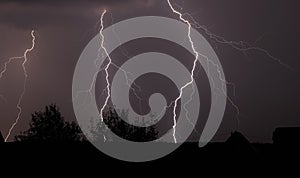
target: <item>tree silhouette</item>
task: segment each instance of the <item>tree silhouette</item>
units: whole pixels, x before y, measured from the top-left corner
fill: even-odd
[[[144,122],[144,119],[142,118],[139,119],[142,124],[140,124],[144,127],[138,127],[127,123],[128,119],[128,112],[122,109],[119,116],[118,113],[114,108],[111,108],[104,112],[103,117],[105,124],[100,122],[97,123],[95,128],[91,131],[92,135],[92,139],[96,142],[98,141],[102,141],[104,137],[103,136],[110,140],[113,140],[110,135],[107,134],[107,130],[109,129],[115,134],[124,139],[133,141],[138,142],[144,142],[151,141],[157,139],[158,135],[158,132],[155,127],[151,125],[146,126],[150,124]]]
[[[45,111],[41,112],[41,111],[32,114],[32,118],[28,130],[23,132],[19,135],[15,136],[15,141],[32,142],[67,142],[82,141],[84,137],[79,126],[74,122],[70,122],[64,121],[64,117],[61,114],[58,107],[54,104],[45,107]]]

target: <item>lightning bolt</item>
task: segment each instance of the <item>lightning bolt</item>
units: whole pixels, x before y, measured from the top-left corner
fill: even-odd
[[[123,69],[112,62],[112,60],[106,48],[105,47],[104,42],[105,44],[105,37],[103,34],[104,26],[104,22],[103,20],[105,15],[107,11],[105,10],[104,10],[101,15],[101,20],[100,18],[101,24],[101,28],[99,33],[101,37],[101,48],[104,52],[107,57],[108,61],[108,62],[105,68],[104,69],[105,72],[106,86],[105,90],[107,91],[107,95],[103,105],[101,109],[100,110],[100,119],[102,124],[103,122],[103,112],[105,108],[107,105],[108,101],[111,96],[110,86],[109,79],[109,75],[108,70],[111,65],[118,68],[119,69],[123,72],[127,83],[126,84],[130,87],[129,79],[127,74],[128,72]],[[106,138],[104,134],[104,141],[106,141]],[[138,97],[136,94],[135,95]]]
[[[267,50],[253,45],[247,42],[243,41],[230,41],[221,36],[214,34],[210,31],[208,29],[205,25],[200,25],[193,17],[193,16],[188,13],[184,13],[184,15],[190,17],[188,18],[192,20],[190,21],[194,21],[190,24],[197,29],[201,29],[209,38],[221,44],[227,45],[235,49],[244,53],[248,51],[256,51],[261,53],[265,55],[272,60],[276,62],[286,68],[290,70],[293,70],[293,68],[273,55]],[[227,85],[229,85],[233,87],[233,95],[235,98],[236,92],[236,87],[234,83],[226,81],[224,77],[223,79],[222,76],[220,72],[220,67],[212,61],[207,59],[209,58],[204,56],[208,62],[212,64],[213,66],[217,68],[217,72],[219,73],[219,79],[223,82],[222,91],[225,95],[227,99],[230,103],[235,109],[236,111],[237,129],[239,129],[239,118],[240,112],[239,108],[230,97],[226,95],[225,88],[223,88]],[[260,36],[255,42],[255,43],[260,39],[264,36]],[[211,78],[212,81],[214,85],[214,82],[212,78]]]
[[[193,79],[195,67],[196,63],[195,63],[199,56],[203,57],[207,62],[208,73],[213,85],[217,90],[221,90],[231,104],[235,109],[236,111],[237,129],[239,129],[239,118],[240,112],[239,108],[229,96],[227,96],[225,88],[228,84],[229,85],[233,86],[233,95],[235,96],[236,85],[233,83],[225,81],[225,77],[222,77],[220,66],[212,61],[208,59],[208,57],[202,54],[197,52],[194,47],[194,44],[190,35],[191,29],[192,26],[198,29],[203,30],[206,35],[210,38],[219,43],[223,44],[228,45],[237,50],[242,52],[251,51],[257,51],[262,53],[274,61],[287,68],[288,69],[293,70],[291,66],[288,65],[268,52],[267,50],[259,47],[254,46],[249,43],[242,41],[227,41],[224,37],[216,35],[209,31],[207,27],[196,22],[192,16],[188,13],[182,13],[175,9],[173,5],[171,4],[170,0],[167,0],[168,4],[171,9],[175,14],[179,15],[180,20],[188,25],[188,35],[187,37],[196,56],[193,67],[191,73],[191,80],[187,83],[181,88],[179,97],[175,100],[175,104],[173,112],[174,116],[173,135],[175,143],[176,143],[175,131],[176,123],[176,115],[175,111],[177,106],[177,102],[182,96],[183,89],[192,84],[192,92],[190,95],[190,99],[185,103],[183,107],[185,111],[186,115],[186,119],[194,126],[194,125],[189,119],[189,113],[186,107],[188,103],[190,103],[195,92],[195,89],[193,83]],[[221,89],[215,86],[213,78],[210,76],[209,65],[210,63],[216,70],[218,74],[219,79],[222,83],[222,87]],[[182,16],[187,16],[192,21],[190,21]],[[194,129],[196,132],[198,130]]]
[[[26,49],[23,55],[24,56],[17,57],[13,57],[4,63],[4,68],[1,72],[0,75],[0,79],[1,79],[7,70],[7,66],[14,60],[19,59],[23,59],[22,67],[24,75],[24,78],[23,89],[19,97],[16,107],[18,109],[18,113],[16,118],[15,121],[10,128],[6,137],[5,138],[5,142],[7,142],[7,141],[10,136],[12,131],[17,124],[19,120],[22,113],[22,109],[21,104],[23,97],[26,91],[26,87],[28,75],[26,68],[26,66],[25,66],[28,60],[27,55],[30,52],[34,49],[35,45],[35,39],[34,30],[32,30],[31,33],[32,41],[32,45],[30,48]]]
[[[171,4],[170,0],[167,0],[169,6],[173,12],[174,13],[178,15],[179,15],[180,20],[187,24],[188,28],[188,34],[187,34],[189,42],[190,42],[194,55],[195,53],[195,58],[193,64],[193,66],[191,72],[190,81],[188,82],[180,88],[180,92],[179,96],[175,99],[173,111],[173,135],[174,143],[177,143],[176,134],[176,126],[177,124],[176,119],[177,113],[176,115],[176,110],[178,103],[178,102],[181,98],[183,94],[183,90],[190,85],[192,85],[192,93],[191,93],[189,101],[184,104],[184,108],[187,114],[187,112],[186,105],[192,100],[192,96],[195,92],[194,85],[193,86],[194,78],[194,73],[199,56],[199,54],[196,50],[194,46],[194,43],[191,37],[191,28],[192,26],[190,22],[184,18],[183,19],[183,14],[182,14],[178,11],[174,9],[173,5]]]
[[[233,101],[230,97],[227,96],[225,88],[226,85],[229,84],[234,86],[234,92],[235,90],[235,85],[232,83],[228,83],[222,76],[220,66],[212,61],[208,59],[208,57],[200,53],[195,49],[194,42],[191,37],[191,29],[194,24],[182,16],[187,15],[182,13],[175,9],[170,0],[166,0],[169,6],[173,13],[177,14],[182,22],[186,23],[188,27],[188,30],[187,37],[192,48],[193,52],[195,55],[195,57],[193,65],[191,72],[190,81],[188,82],[180,88],[180,93],[178,97],[176,98],[175,103],[173,110],[173,136],[175,144],[177,142],[176,137],[176,124],[177,126],[176,117],[176,112],[177,104],[179,100],[182,97],[184,89],[190,85],[192,86],[192,91],[190,95],[189,100],[184,103],[183,108],[185,111],[185,116],[189,123],[194,127],[194,131],[198,134],[200,133],[195,129],[195,125],[189,118],[189,112],[187,108],[187,106],[192,100],[195,93],[195,87],[193,83],[194,81],[194,76],[197,60],[199,59],[199,55],[207,61],[208,75],[212,82],[214,87],[219,90],[225,95],[228,100],[236,110],[237,114],[236,113],[236,117],[238,124],[237,124],[239,128],[239,120],[238,118],[240,111],[238,107]],[[210,74],[209,68],[209,64],[210,64],[214,67],[215,67],[218,74],[219,79],[222,83],[222,89],[215,87],[214,81]],[[212,33],[211,32],[209,36],[214,37]]]
[[[106,79],[106,86],[104,90],[102,91],[101,96],[105,91],[109,92],[105,100],[105,102],[103,106],[100,111],[100,120],[102,124],[103,122],[103,112],[105,108],[110,97],[110,86],[108,78],[109,77],[108,70],[110,66],[112,66],[118,69],[123,72],[125,78],[126,84],[129,88],[131,90],[132,90],[136,98],[140,101],[142,100],[138,95],[135,90],[135,88],[131,87],[131,83],[132,84],[137,87],[138,90],[141,90],[141,87],[136,84],[135,82],[130,79],[129,74],[130,74],[134,75],[132,73],[127,71],[121,67],[114,63],[109,55],[107,50],[104,45],[105,39],[103,34],[104,26],[104,16],[106,15],[107,11],[108,10],[104,10],[101,14],[100,20],[96,23],[99,24],[100,22],[100,28],[99,33],[101,38],[100,47],[98,50],[98,55],[94,62],[95,66],[100,69],[94,74],[89,88],[85,90],[78,91],[73,99],[73,101],[77,99],[81,93],[88,93],[91,99],[92,99],[92,91],[93,87],[95,84],[97,77],[99,73],[100,72],[104,70],[105,71]],[[107,65],[103,68],[99,68],[99,66],[97,66],[98,61],[100,61],[100,59],[106,57],[100,52],[103,50],[109,61]],[[103,133],[104,141],[106,141],[107,140],[105,135]],[[111,17],[112,19],[112,14]]]
[[[188,13],[184,13],[183,15],[188,16],[191,21],[194,21],[190,24],[195,28],[203,30],[206,35],[210,38],[219,43],[223,44],[228,45],[237,50],[242,52],[251,51],[256,51],[260,52],[264,54],[271,59],[276,62],[290,70],[293,70],[293,68],[287,64],[282,61],[278,58],[273,55],[268,51],[267,50],[253,45],[247,42],[243,41],[230,41],[221,36],[214,34],[210,31],[209,31],[207,27],[203,25],[200,25],[193,17],[193,16]],[[263,37],[262,35],[256,42]]]
[[[243,41],[230,41],[221,36],[214,34],[210,31],[208,29],[205,25],[200,25],[193,17],[193,16],[188,13],[184,13],[184,15],[189,17],[193,22],[191,24],[194,28],[200,29],[211,39],[221,44],[224,44],[244,53],[248,51],[256,51],[261,53],[265,55],[272,60],[276,62],[286,68],[290,70],[293,70],[293,68],[273,55],[268,51],[267,50],[253,45],[247,42]],[[223,83],[222,90],[224,94],[226,93],[224,88],[227,84],[233,87],[233,95],[235,98],[236,88],[236,87],[234,83],[226,81],[224,77],[223,79],[222,76],[220,72],[220,67],[212,61],[207,59],[208,58],[204,56],[208,62],[212,64],[215,68],[216,67],[219,74],[219,78]],[[229,96],[225,95],[227,99],[235,109],[236,111],[237,129],[239,129],[239,118],[240,112],[239,108]],[[255,42],[256,43],[257,41],[263,37],[264,36],[260,36]],[[212,78],[211,78],[212,81],[214,85],[214,82]]]

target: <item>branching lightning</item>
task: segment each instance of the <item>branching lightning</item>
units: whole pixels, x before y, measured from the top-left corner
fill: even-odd
[[[228,45],[237,50],[242,52],[251,51],[257,51],[262,53],[274,61],[287,68],[291,70],[293,68],[286,64],[271,54],[265,49],[251,45],[252,44],[242,41],[228,41],[223,37],[216,35],[209,31],[207,27],[199,24],[194,19],[189,13],[182,13],[174,9],[174,6],[170,2],[170,0],[167,0],[168,4],[171,9],[175,14],[179,15],[180,20],[188,25],[188,35],[187,37],[190,43],[194,53],[196,54],[196,60],[198,59],[199,55],[204,58],[207,62],[208,74],[210,74],[209,69],[210,64],[215,68],[218,74],[219,79],[222,83],[222,88],[215,87],[214,81],[210,75],[208,75],[213,84],[215,88],[219,90],[225,95],[227,99],[235,109],[236,111],[237,128],[239,129],[239,118],[240,112],[239,108],[229,96],[227,96],[225,88],[226,85],[230,85],[233,86],[233,93],[235,96],[235,83],[227,82],[221,73],[220,66],[212,61],[208,59],[208,57],[202,54],[197,52],[194,47],[194,44],[192,40],[190,35],[190,31],[192,26],[195,28],[203,30],[206,35],[213,40],[219,43]],[[192,85],[192,92],[189,99],[183,106],[186,113],[186,118],[194,127],[194,125],[189,119],[189,113],[186,107],[188,103],[192,102],[192,97],[195,91],[194,86],[192,82],[194,74],[195,65],[196,64],[194,60],[194,65],[191,74],[191,81],[187,83],[181,88],[181,92],[179,96],[175,101],[174,112],[174,117],[173,134],[174,140],[176,143],[175,131],[176,123],[176,119],[175,121],[176,115],[175,110],[177,106],[177,101],[182,97],[182,93],[183,89],[189,85]],[[189,20],[188,20],[182,16],[187,16]],[[194,129],[196,132],[198,130]]]
[[[108,101],[111,96],[110,86],[109,79],[109,75],[108,70],[111,65],[115,66],[116,67],[121,70],[124,74],[126,80],[126,84],[130,87],[129,79],[127,74],[128,72],[123,69],[112,62],[112,60],[106,48],[105,47],[104,42],[105,44],[105,37],[103,34],[104,26],[104,22],[103,20],[105,15],[107,11],[105,10],[104,10],[101,15],[101,20],[100,18],[101,24],[101,28],[99,33],[101,37],[101,48],[104,52],[107,57],[108,61],[108,62],[105,68],[104,67],[105,72],[106,86],[105,90],[107,91],[107,95],[103,105],[101,109],[100,110],[100,119],[102,124],[103,122],[103,112],[105,108],[107,105]],[[104,138],[104,142],[106,139],[105,134],[104,136],[103,134]],[[135,95],[138,97],[136,94]]]
[[[194,78],[194,73],[199,56],[199,54],[196,50],[194,46],[194,43],[191,37],[191,27],[192,27],[190,22],[184,18],[183,19],[183,14],[182,14],[178,11],[174,9],[173,5],[171,4],[170,0],[167,0],[169,6],[173,12],[174,13],[178,15],[179,15],[180,20],[187,24],[188,28],[188,39],[191,45],[193,51],[195,55],[195,60],[194,58],[193,66],[191,72],[190,81],[188,82],[180,88],[180,93],[178,97],[175,100],[173,111],[173,123],[174,121],[173,130],[173,135],[174,143],[177,143],[176,134],[176,124],[177,126],[176,117],[176,110],[178,101],[180,100],[183,94],[183,90],[190,85],[192,85],[192,90],[193,90],[190,96],[191,96],[191,97],[188,102],[185,103],[184,106],[186,112],[188,113],[186,107],[186,106],[192,99],[192,95],[195,93],[194,84],[193,86]],[[186,115],[187,117],[187,114]],[[187,118],[188,120],[188,117]]]
[[[101,125],[103,122],[103,112],[107,104],[110,97],[110,86],[108,78],[109,77],[108,70],[110,66],[112,66],[118,69],[123,72],[125,78],[126,84],[129,88],[129,89],[133,91],[134,94],[137,99],[141,100],[141,99],[135,91],[135,89],[130,85],[132,84],[140,90],[141,90],[140,86],[138,86],[135,82],[130,79],[128,74],[132,74],[133,73],[127,71],[113,62],[107,50],[104,45],[105,39],[103,34],[104,26],[104,16],[106,15],[107,11],[108,10],[104,10],[101,14],[100,21],[96,24],[100,23],[100,28],[99,32],[101,39],[101,45],[99,49],[98,50],[98,55],[94,62],[95,66],[98,68],[97,64],[100,59],[105,57],[106,56],[108,58],[109,62],[105,67],[99,68],[95,74],[94,74],[89,88],[85,90],[78,91],[73,99],[73,101],[77,99],[81,93],[88,93],[91,98],[92,96],[92,90],[94,85],[95,85],[97,77],[99,73],[100,72],[104,70],[105,72],[106,77],[105,78],[106,82],[106,86],[104,90],[102,91],[101,96],[107,90],[108,94],[105,100],[105,102],[103,106],[100,111],[100,117]],[[105,141],[106,141],[107,137],[103,134],[104,140]],[[102,55],[101,51],[103,50],[105,54],[105,55]]]
[[[254,46],[247,42],[243,41],[230,41],[221,36],[214,34],[210,31],[209,31],[207,27],[203,25],[201,25],[188,13],[184,13],[183,15],[187,16],[192,20],[191,25],[196,28],[199,29],[203,30],[206,35],[210,38],[219,43],[223,44],[228,45],[237,50],[242,52],[251,51],[256,51],[260,52],[264,54],[268,57],[274,61],[287,68],[288,69],[293,70],[292,67],[282,61],[278,58],[274,56],[268,51],[265,49],[255,46]],[[262,37],[263,36],[259,37],[262,38]]]
[[[26,87],[28,75],[27,71],[26,66],[25,66],[28,60],[27,55],[30,52],[34,49],[35,45],[35,39],[34,30],[32,30],[31,33],[32,41],[32,45],[30,48],[26,49],[23,55],[24,56],[17,57],[13,57],[4,63],[4,67],[0,74],[0,79],[1,79],[7,70],[7,66],[14,60],[19,59],[23,59],[22,67],[24,75],[24,79],[23,88],[18,100],[16,107],[18,109],[18,113],[15,121],[10,128],[6,137],[5,136],[5,141],[6,143],[9,137],[10,137],[11,133],[14,128],[18,123],[19,120],[22,113],[22,109],[21,104],[23,97],[26,91]]]
[[[194,123],[191,122],[189,118],[189,113],[186,107],[192,100],[192,98],[195,92],[195,89],[193,84],[194,80],[194,73],[196,68],[196,64],[200,56],[204,58],[209,62],[213,64],[213,66],[217,68],[217,71],[219,75],[220,80],[224,83],[222,87],[222,90],[227,97],[225,90],[223,88],[224,85],[229,84],[225,81],[226,80],[222,78],[220,69],[218,64],[213,63],[213,61],[209,60],[206,56],[199,53],[195,48],[194,43],[191,37],[191,29],[193,24],[188,20],[183,17],[184,15],[175,9],[171,3],[170,0],[167,0],[168,4],[171,9],[175,14],[179,15],[180,20],[187,24],[188,28],[188,31],[187,36],[190,43],[193,51],[195,55],[195,58],[191,72],[190,81],[188,82],[180,88],[180,93],[178,97],[170,104],[174,103],[173,114],[173,136],[174,142],[177,143],[176,134],[176,116],[177,118],[176,110],[178,103],[178,102],[182,97],[184,89],[191,85],[192,87],[192,91],[190,95],[190,98],[183,106],[184,109],[186,114],[186,118],[193,127],[195,127]],[[129,82],[130,80],[128,76],[128,72],[123,69],[112,62],[112,60],[108,53],[108,52],[104,45],[105,39],[104,35],[103,34],[104,24],[103,19],[107,11],[105,10],[104,10],[101,15],[100,21],[101,25],[100,33],[101,39],[101,48],[98,50],[102,49],[107,57],[108,61],[108,63],[105,67],[104,69],[100,69],[94,76],[92,81],[91,86],[87,91],[90,93],[95,82],[97,74],[102,70],[105,70],[106,80],[106,87],[104,91],[107,91],[107,95],[104,104],[100,110],[100,117],[102,123],[103,121],[103,112],[106,106],[111,95],[110,92],[109,74],[108,71],[109,67],[112,66],[116,67],[121,70],[124,74],[127,83],[126,84],[132,89]],[[239,110],[238,108],[233,102],[230,98],[228,98],[229,100],[237,110],[239,114]],[[136,93],[134,92],[135,96],[140,99]],[[104,136],[104,142],[106,139],[104,134]],[[195,128],[194,130],[198,133],[198,132]]]
[[[293,70],[293,68],[276,57],[271,54],[270,52],[265,49],[255,46],[247,42],[243,41],[230,41],[221,36],[214,34],[210,31],[209,31],[207,27],[203,25],[201,25],[197,22],[195,20],[189,13],[184,13],[184,15],[189,17],[190,20],[191,18],[191,23],[194,28],[200,29],[211,39],[221,44],[224,44],[229,46],[239,51],[243,52],[252,51],[256,51],[261,53],[265,55],[272,60],[278,63],[284,67],[290,70]],[[227,99],[235,109],[236,111],[237,129],[239,129],[239,118],[240,112],[239,108],[230,97],[226,95],[224,88],[227,84],[233,86],[233,95],[235,96],[236,91],[236,87],[234,83],[226,81],[224,77],[223,79],[222,76],[220,72],[220,68],[217,64],[210,60],[205,56],[203,56],[207,61],[207,62],[212,64],[216,69],[219,75],[219,79],[223,82],[222,91],[225,95]],[[263,38],[261,36],[259,39]],[[212,79],[211,77],[212,82],[214,82]],[[258,41],[257,39],[256,42]]]
[[[238,107],[231,98],[227,96],[226,89],[225,89],[227,85],[232,85],[234,94],[235,96],[235,87],[234,83],[227,82],[222,74],[220,65],[211,60],[206,56],[198,52],[194,46],[194,42],[191,36],[191,31],[192,27],[200,29],[204,31],[208,37],[214,40],[219,43],[229,45],[235,49],[243,52],[253,50],[261,52],[280,64],[290,69],[292,68],[281,61],[281,60],[271,55],[267,50],[257,47],[252,46],[248,43],[242,41],[238,42],[232,41],[228,41],[224,38],[216,35],[212,33],[204,26],[198,24],[189,13],[182,13],[178,10],[176,10],[174,5],[168,0],[167,2],[172,12],[179,16],[180,20],[187,25],[187,38],[195,55],[195,57],[191,71],[190,80],[181,87],[179,96],[168,106],[164,109],[171,106],[174,102],[173,113],[173,127],[172,125],[174,143],[177,143],[177,139],[176,136],[180,136],[176,132],[176,128],[177,124],[176,119],[177,116],[176,111],[178,105],[178,101],[182,98],[184,90],[191,85],[192,91],[189,97],[189,100],[183,104],[183,108],[185,111],[185,117],[194,128],[197,133],[199,132],[195,129],[195,124],[190,121],[189,116],[189,112],[187,106],[192,100],[195,93],[194,78],[196,66],[197,62],[200,57],[206,60],[207,64],[208,72],[208,77],[212,82],[213,86],[218,90],[224,94],[228,100],[236,110],[237,125],[239,129],[239,115],[240,111]],[[89,89],[81,92],[87,92],[91,94],[92,87],[94,86],[98,73],[103,70],[105,71],[106,86],[102,93],[107,92],[107,95],[104,104],[100,110],[100,118],[103,123],[103,112],[108,103],[108,101],[111,96],[109,77],[108,69],[113,66],[121,70],[124,74],[127,84],[131,90],[135,90],[129,84],[134,82],[130,80],[128,76],[129,72],[126,71],[117,65],[113,63],[113,62],[104,44],[105,42],[105,36],[103,35],[104,25],[103,18],[108,11],[104,10],[101,15],[100,21],[101,27],[99,33],[101,37],[101,46],[99,50],[98,57],[94,64],[96,64],[100,57],[100,51],[104,51],[105,55],[107,58],[108,62],[105,66],[105,68],[99,69],[95,74],[93,78]],[[222,86],[218,88],[215,84],[210,72],[210,66],[217,72],[219,80],[222,82]],[[140,99],[136,93],[134,92],[135,96]],[[106,138],[104,134],[104,142]],[[186,15],[189,18],[185,18]]]
[[[105,9],[101,15],[101,28],[99,34],[100,32],[101,40],[101,47],[107,56],[108,62],[104,70],[105,70],[106,78],[105,76],[106,82],[106,84],[107,96],[105,100],[104,104],[100,110],[100,119],[102,124],[103,122],[103,112],[105,108],[107,105],[109,99],[111,95],[110,94],[110,90],[109,75],[108,70],[112,62],[112,58],[111,60],[109,53],[108,54],[107,50],[104,45],[105,39],[104,35],[103,34],[104,24],[103,20],[104,16],[105,15],[107,11]],[[105,142],[106,140],[106,138],[104,134],[103,133],[104,139]]]
[[[171,4],[170,0],[167,0],[169,6],[173,12],[174,13],[178,15],[181,21],[187,24],[188,28],[188,33],[187,37],[194,53],[195,54],[195,58],[191,72],[190,81],[183,86],[180,90],[180,94],[177,99],[176,97],[175,104],[173,110],[173,119],[174,123],[173,128],[173,136],[175,144],[176,142],[176,112],[175,112],[177,105],[178,100],[181,99],[183,92],[184,89],[190,85],[192,86],[192,91],[191,93],[188,101],[184,103],[183,108],[185,111],[185,117],[194,128],[194,131],[199,134],[196,128],[195,129],[195,124],[190,121],[189,116],[189,112],[187,109],[187,105],[192,101],[195,90],[193,82],[194,82],[194,74],[196,66],[196,63],[200,56],[206,60],[207,61],[208,75],[209,79],[210,78],[213,83],[214,87],[219,90],[226,96],[228,100],[236,110],[237,113],[236,116],[239,128],[239,121],[238,117],[240,112],[238,107],[233,101],[230,97],[227,96],[226,92],[224,87],[228,84],[233,85],[234,87],[234,92],[235,90],[235,86],[233,83],[229,83],[223,78],[221,73],[220,66],[212,61],[213,60],[208,59],[208,57],[198,52],[195,48],[194,43],[191,37],[191,31],[192,25],[201,28],[206,29],[206,33],[213,39],[217,39],[221,42],[222,40],[219,39],[223,39],[223,43],[225,43],[225,39],[216,36],[211,33],[205,28],[204,27],[197,24],[192,17],[188,14],[184,14],[175,9],[173,5]],[[215,67],[218,74],[219,79],[222,83],[222,89],[218,88],[214,86],[214,81],[210,75],[209,68],[209,64],[213,65],[213,67]],[[182,16],[187,15],[192,19],[193,23]],[[230,44],[234,45],[233,41]]]

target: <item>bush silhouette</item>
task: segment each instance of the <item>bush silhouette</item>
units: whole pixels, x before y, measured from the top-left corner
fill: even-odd
[[[15,136],[15,141],[30,142],[66,142],[83,141],[83,135],[80,128],[77,123],[73,122],[68,122],[64,121],[64,117],[61,114],[58,107],[54,104],[45,107],[45,111],[36,112],[32,114],[32,118],[28,130],[23,132],[19,135]]]

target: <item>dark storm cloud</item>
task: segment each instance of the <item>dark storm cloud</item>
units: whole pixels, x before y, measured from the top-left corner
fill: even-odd
[[[101,0],[103,1],[91,0],[86,1],[80,0],[62,0],[58,1],[44,0],[30,0],[26,1],[18,0],[8,1],[10,0],[0,1],[0,25],[14,26],[14,27],[27,29],[30,28],[36,28],[41,26],[48,25],[70,24],[76,21],[85,21],[94,16],[102,9],[112,9],[120,11],[125,10],[132,8],[137,8],[151,5],[153,1],[151,0],[137,1],[139,0],[121,0],[117,1]]]
[[[21,0],[2,0],[0,3],[15,3],[32,5],[33,4],[43,4],[50,5],[48,4],[66,5],[82,3],[83,4],[111,4],[109,5],[118,4],[123,4],[133,2],[138,2],[138,0],[113,0],[115,1],[107,0],[25,0],[27,1]]]
[[[252,42],[256,45],[265,49],[271,54],[293,68],[293,72],[288,70],[264,54],[257,51],[248,51],[244,53],[236,50],[229,46],[218,43],[206,36],[219,57],[227,80],[235,84],[235,92],[230,85],[228,93],[236,93],[230,95],[240,109],[239,124],[237,128],[236,111],[232,105],[228,102],[223,121],[216,138],[224,139],[236,128],[253,140],[270,141],[274,128],[281,126],[300,126],[300,99],[300,63],[298,49],[300,45],[299,24],[299,1],[293,1],[275,0],[271,2],[267,0],[251,0],[246,1],[232,0],[225,1],[213,0],[172,0],[172,2],[182,7],[182,11],[191,13],[197,22],[208,27],[210,31],[229,40]],[[148,15],[158,15],[178,19],[178,16],[172,13],[165,0],[104,0],[100,1],[92,0],[0,0],[0,69],[3,65],[3,60],[15,55],[22,54],[24,48],[30,45],[29,33],[32,27],[36,30],[37,40],[37,48],[30,56],[29,70],[30,74],[28,88],[22,104],[23,110],[22,118],[13,135],[27,128],[31,112],[43,109],[45,105],[55,101],[60,107],[66,119],[75,120],[71,95],[72,79],[76,63],[85,46],[98,32],[97,27],[101,11],[105,8],[110,11],[105,18],[105,26],[129,18]],[[3,93],[8,101],[8,105],[0,101],[0,129],[4,135],[13,121],[16,111],[14,97],[20,93],[15,91],[18,87],[6,86],[14,81],[11,77],[22,79],[22,74],[16,76],[13,66],[9,66],[11,73],[6,75],[7,81],[0,80],[0,89],[6,89]],[[114,22],[110,19],[110,15],[113,15]],[[204,31],[198,30],[204,35]]]

